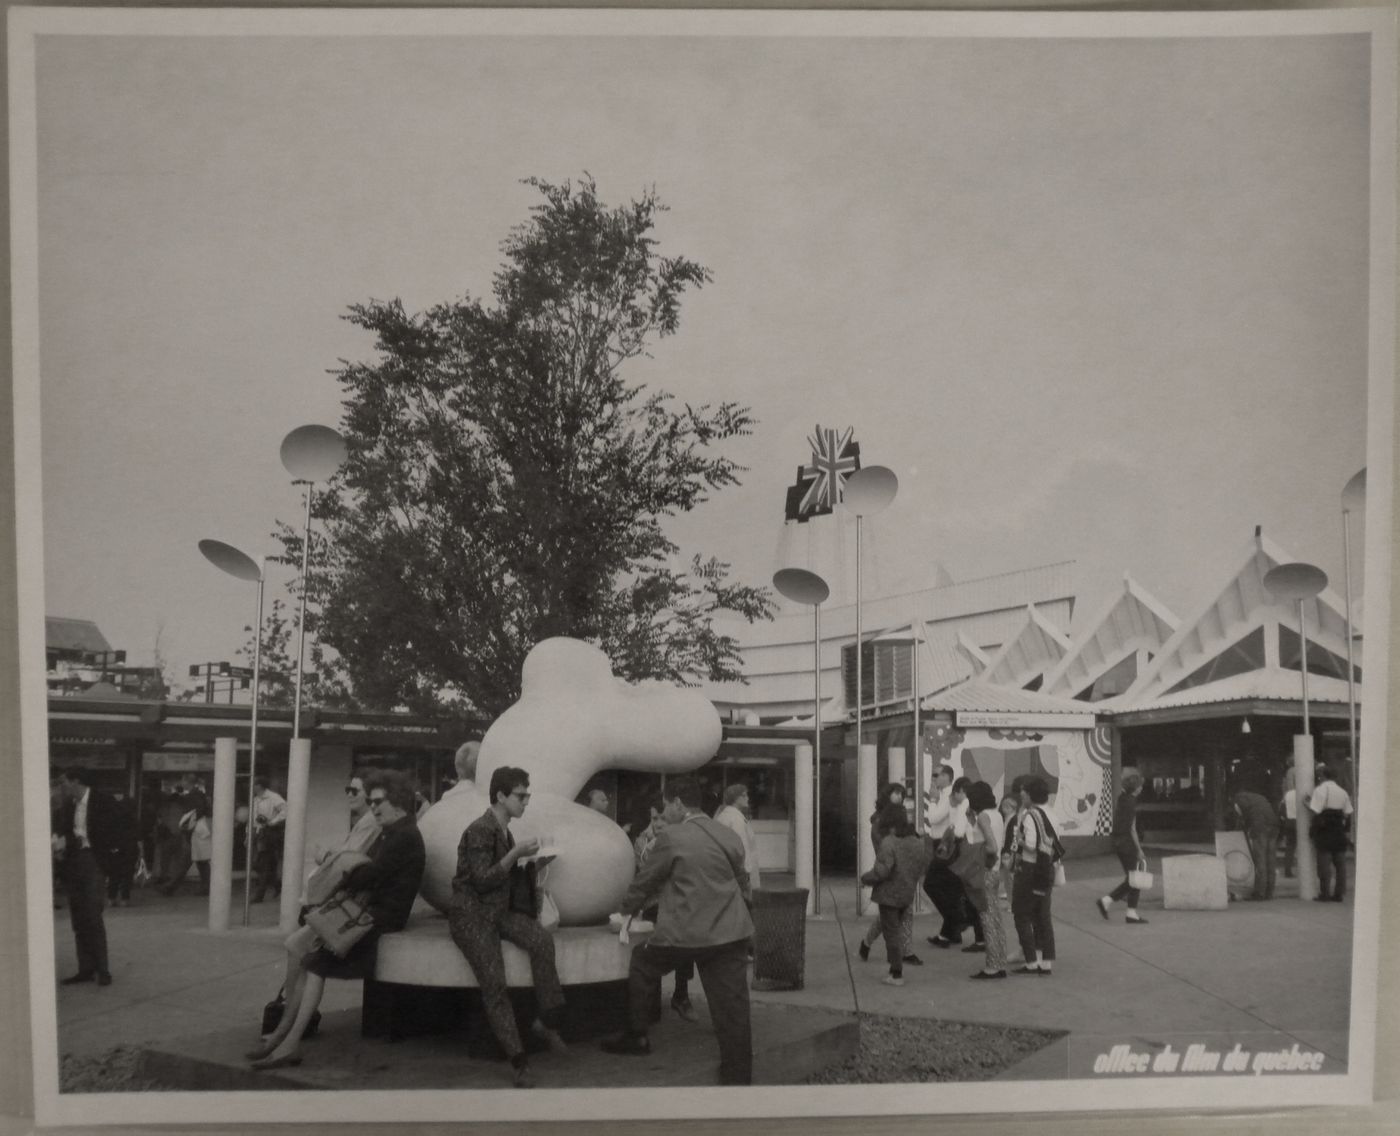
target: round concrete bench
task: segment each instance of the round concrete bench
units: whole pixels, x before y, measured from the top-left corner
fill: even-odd
[[[415,986],[476,988],[479,984],[468,963],[451,938],[444,916],[415,917],[404,931],[380,937],[374,976],[376,981]],[[553,933],[556,966],[562,986],[626,980],[632,947],[619,942],[617,933],[603,926],[556,928]],[[510,942],[501,943],[507,983],[509,987],[530,987],[533,983],[527,953]]]
[[[477,978],[451,938],[445,916],[436,913],[414,916],[404,931],[384,935],[379,939],[374,975],[364,983],[361,1024],[362,1036],[396,1038],[467,1029],[470,1045],[484,1056],[500,1052],[485,1022]],[[620,944],[617,933],[605,926],[556,928],[553,933],[556,967],[566,995],[566,1023],[561,1032],[570,1040],[618,1030],[625,1027],[628,971],[632,947],[645,936],[633,934],[631,944]],[[512,943],[501,943],[507,984],[522,1028],[533,1018],[533,982],[527,953]]]

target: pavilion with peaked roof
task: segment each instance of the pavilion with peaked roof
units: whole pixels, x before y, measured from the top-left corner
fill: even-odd
[[[1227,584],[1197,616],[1177,629],[1125,692],[1095,705],[1112,716],[1123,765],[1135,766],[1147,781],[1140,807],[1146,829],[1200,833],[1222,826],[1232,791],[1251,787],[1276,800],[1291,760],[1293,736],[1301,731],[1303,650],[1296,603],[1275,600],[1263,582],[1268,571],[1295,558],[1257,531]],[[1347,789],[1355,784],[1350,762],[1346,608],[1330,587],[1304,603],[1307,637],[1308,708],[1316,758],[1329,764]],[[1359,705],[1362,669],[1356,653],[1355,686]]]
[[[1042,689],[1044,693],[1096,702],[1125,692],[1145,670],[1180,625],[1177,617],[1129,575],[1125,575],[1122,589],[1111,597],[1095,618],[1089,621],[1069,652],[1046,674]]]

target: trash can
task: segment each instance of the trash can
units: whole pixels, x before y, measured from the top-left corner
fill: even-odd
[[[755,956],[753,977],[755,987],[762,989],[802,989],[804,981],[806,907],[809,893],[806,888],[759,888],[752,891],[752,915],[755,926],[754,943]]]

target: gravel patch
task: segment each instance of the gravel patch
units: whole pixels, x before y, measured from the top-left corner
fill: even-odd
[[[142,1050],[129,1046],[119,1046],[100,1055],[92,1056],[62,1055],[60,1059],[59,1079],[61,1092],[70,1093],[95,1092],[141,1092],[156,1091],[165,1087],[154,1081],[137,1077],[137,1064]]]
[[[1062,1032],[925,1019],[864,1014],[860,1018],[861,1039],[856,1055],[807,1079],[808,1084],[911,1083],[990,1080],[1064,1034]]]

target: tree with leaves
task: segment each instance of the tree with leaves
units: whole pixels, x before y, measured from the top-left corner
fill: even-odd
[[[752,429],[751,411],[733,402],[692,406],[625,378],[627,364],[679,329],[682,296],[711,282],[710,271],[684,256],[660,256],[652,233],[663,205],[652,190],[620,208],[601,203],[592,178],[574,184],[527,180],[542,198],[504,241],[490,300],[467,297],[410,316],[398,300],[355,305],[346,318],[375,335],[377,355],[371,362],[344,362],[336,375],[345,393],[346,464],[313,505],[325,533],[315,538],[312,631],[335,652],[335,686],[350,689],[360,706],[496,716],[518,698],[522,662],[535,643],[555,635],[596,642],[624,679],[658,678],[674,682],[741,680],[737,644],[712,626],[719,611],[754,620],[772,617],[769,591],[730,581],[727,564],[696,554],[685,564],[663,528],[666,519],[699,507],[715,491],[738,483],[741,468],[717,446]],[[283,524],[277,534],[289,563],[300,559],[301,532]]]

